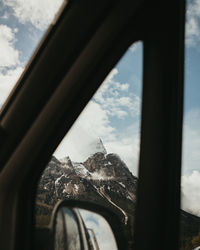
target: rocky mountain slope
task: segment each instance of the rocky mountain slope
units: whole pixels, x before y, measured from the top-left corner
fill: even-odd
[[[181,210],[180,219],[180,250],[187,250],[194,249],[194,245],[193,247],[192,245],[194,237],[200,236],[199,234],[200,230],[200,217],[194,215],[183,210]],[[200,237],[198,237],[198,246],[200,246]]]
[[[108,207],[118,215],[126,226],[129,220],[129,231],[133,231],[132,224],[136,201],[137,178],[131,173],[125,164],[117,154],[109,154],[108,155],[100,139],[93,147],[95,148],[94,152],[85,162],[74,162],[68,157],[59,160],[53,155],[51,159],[44,171],[39,182],[38,186],[36,202],[36,225],[48,224],[52,209],[57,202],[57,201],[65,199],[84,200],[99,204]],[[180,220],[181,227],[180,240],[181,249],[187,250],[189,249],[184,246],[189,244],[193,237],[197,235],[200,231],[200,218],[182,210]]]
[[[43,173],[38,186],[36,205],[36,209],[37,215],[48,215],[58,200],[67,199],[85,200],[103,205],[110,208],[119,215],[122,221],[126,224],[129,216],[132,214],[135,208],[136,196],[135,198],[137,183],[137,179],[129,170],[123,161],[115,154],[108,154],[102,144],[101,140],[97,148],[99,152],[92,155],[83,163],[72,162],[69,157],[59,160],[53,156],[51,160]]]

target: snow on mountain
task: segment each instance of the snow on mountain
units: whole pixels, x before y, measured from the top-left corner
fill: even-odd
[[[71,161],[70,157],[68,156],[58,160],[60,162],[62,167],[65,168],[73,168],[77,175],[83,178],[97,180],[106,180],[111,179],[113,178],[107,170],[106,172],[107,167],[112,166],[112,164],[110,161],[106,160],[107,151],[106,150],[101,139],[96,139],[98,140],[93,140],[93,141],[89,146],[90,150],[90,154],[88,158],[89,159],[93,159],[93,156],[97,154],[99,154],[103,156],[104,161],[105,162],[101,161],[101,169],[97,168],[92,171],[86,167],[87,163],[86,164],[78,162]],[[118,157],[117,154],[116,157]]]
[[[87,170],[83,164],[81,163],[72,162],[72,164],[77,175],[81,177],[86,178],[91,177],[91,173]]]
[[[92,141],[89,145],[88,149],[89,155],[87,156],[92,156],[94,154],[99,152],[105,154],[107,154],[107,152],[103,144],[101,139],[99,137],[99,139]]]
[[[128,222],[134,221],[134,214],[136,202],[136,192],[138,180],[129,170],[124,162],[115,154],[107,154],[101,140],[99,140],[93,145],[96,145],[92,155],[83,162],[73,162],[68,156],[60,160],[53,156],[44,171],[39,182],[38,187],[36,201],[36,221],[37,225],[41,225],[40,219],[43,218],[50,217],[53,208],[59,200],[83,200],[98,204],[107,207],[115,213],[126,226],[132,225]],[[191,240],[199,231],[200,218],[185,212],[181,210],[181,226],[182,230],[181,235],[181,242],[185,244],[186,240]],[[131,232],[133,227],[129,227],[126,232]]]
[[[55,205],[58,200],[67,199],[79,199],[101,204],[112,209],[119,215],[123,222],[127,222],[127,214],[134,212],[135,204],[135,199],[131,198],[135,196],[137,182],[137,178],[133,176],[124,163],[116,154],[107,154],[106,150],[101,140],[99,139],[92,144],[93,150],[92,154],[83,162],[79,162],[71,161],[70,157],[65,157],[60,160],[53,157],[47,166],[40,180],[38,187],[37,203],[38,202],[37,210],[38,215],[49,213],[46,205],[51,206]]]
[[[67,156],[61,159],[59,159],[59,163],[60,161],[63,165],[68,164],[66,165],[71,165],[71,160],[69,156]]]
[[[97,172],[98,171],[94,172],[91,174],[91,179],[96,180],[106,180],[113,179],[113,177],[108,177],[104,171],[99,171]]]
[[[93,172],[91,172],[81,163],[72,162],[72,164],[76,173],[78,176],[86,179],[101,180],[106,180],[113,179],[113,177],[107,175],[106,171],[99,169],[101,170],[97,170]],[[105,164],[104,167],[109,165],[111,164]]]
[[[55,180],[55,186],[61,185],[60,184],[60,180],[63,178],[61,177],[65,177],[65,175],[63,174]]]

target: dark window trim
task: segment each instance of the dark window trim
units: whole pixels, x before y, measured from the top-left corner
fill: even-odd
[[[116,4],[113,4],[109,1],[100,1],[97,3],[91,0],[84,1],[76,0],[67,4],[56,24],[50,26],[45,35],[29,62],[26,68],[8,99],[1,110],[0,117],[0,127],[2,131],[0,150],[0,171],[6,163],[29,129],[51,97],[60,83],[67,73],[72,68],[74,63],[102,24],[103,20],[107,18]]]
[[[142,118],[141,133],[141,146],[139,172],[139,182],[138,186],[135,228],[135,246],[137,250],[156,249],[179,249],[180,201],[181,152],[182,146],[183,99],[184,54],[185,1],[174,1],[173,4],[161,4],[157,10],[155,5],[154,11],[161,11],[156,15],[153,11],[154,18],[150,20],[152,29],[147,33],[144,39],[143,92]],[[162,25],[157,25],[158,19]],[[162,8],[166,9],[162,13]]]
[[[33,124],[29,124],[28,128],[23,133],[22,140],[17,141],[13,150],[7,156],[8,161],[0,176],[0,241],[4,249],[31,249],[31,242],[33,226],[32,216],[36,181],[52,153],[85,105],[93,94],[106,75],[132,42],[142,38],[144,42],[144,78],[142,124],[142,133],[140,167],[140,179],[138,192],[139,196],[137,210],[135,233],[136,250],[153,249],[177,249],[178,242],[179,206],[180,196],[179,192],[180,176],[182,111],[183,73],[183,39],[184,17],[184,1],[176,0],[173,5],[168,2],[151,1],[151,3],[144,3],[142,12],[137,9],[137,2],[127,1],[127,6],[121,1],[117,2],[118,7],[113,12],[115,17],[112,21],[112,14],[107,19],[111,18],[105,27],[104,34],[110,30],[112,34],[112,39],[105,41],[105,46],[93,69],[89,68],[88,76],[84,76],[83,85],[76,93],[71,91],[73,98],[66,108],[50,124],[49,128],[45,130],[45,120],[51,116],[56,110],[57,100],[56,96],[65,84],[64,80],[54,92],[52,96],[48,97],[41,113],[32,119]],[[67,76],[69,81],[70,74],[80,73],[88,56],[93,54],[92,49],[96,50],[96,45],[92,46],[94,40],[102,46],[102,36],[98,37],[98,31],[90,42],[90,47],[86,47],[72,66]],[[154,145],[161,153],[158,160],[154,161],[156,150],[152,147],[151,154],[147,152],[151,145],[151,132],[160,134],[161,137],[156,139]],[[152,123],[152,116],[154,107],[158,107],[158,112],[163,111],[162,122]],[[155,191],[161,189],[158,196],[154,193],[146,193],[148,185]],[[79,103],[75,103],[76,97],[84,93],[83,88],[86,93]],[[6,117],[8,113],[5,113],[1,125],[6,131]],[[162,183],[158,177],[163,177],[163,169],[167,172]],[[153,93],[151,86],[158,86],[158,92]],[[46,139],[53,135],[54,141]],[[121,14],[121,19],[116,19],[117,14]],[[161,58],[163,50],[165,50],[165,57]],[[163,25],[160,31],[158,23]],[[156,202],[149,204],[154,198]],[[41,144],[37,145],[40,137]],[[154,224],[148,225],[149,220]],[[70,119],[66,119],[66,114],[70,117]],[[171,100],[173,105],[168,106]],[[150,174],[147,181],[147,173]],[[16,106],[11,105],[11,109]]]

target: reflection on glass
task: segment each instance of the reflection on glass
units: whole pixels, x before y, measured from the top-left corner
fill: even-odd
[[[58,212],[56,220],[55,231],[54,248],[56,250],[60,250],[65,249],[66,243],[66,237],[64,227],[63,216],[61,211],[59,212]]]
[[[79,250],[83,249],[96,250],[111,250],[109,249],[117,250],[117,246],[116,243],[115,238],[109,225],[105,219],[101,216],[95,213],[88,210],[76,208],[60,207],[55,215],[55,224],[53,229],[54,233],[54,250],[63,250],[67,249],[72,250]]]
[[[0,1],[0,72],[0,108],[21,74],[23,70],[29,59],[33,53],[38,44],[47,28],[53,20],[55,15],[59,9],[62,4],[63,0],[42,0],[26,1],[17,0],[13,1]]]
[[[63,250],[67,249],[72,250],[77,250],[81,249],[80,238],[79,230],[77,220],[72,210],[67,208],[60,208],[56,215],[55,226],[54,233],[55,231],[54,242],[54,249],[57,250]]]
[[[65,219],[66,231],[67,249],[74,250],[76,250],[81,249],[80,242],[79,231],[77,222],[75,217],[71,210],[67,208],[63,208],[64,218]]]
[[[88,231],[90,235],[91,240],[95,250],[108,250],[112,249],[113,250],[117,250],[117,247],[115,239],[111,229],[109,225],[105,219],[101,216],[97,214],[86,210],[80,209],[79,210],[81,215]]]
[[[199,44],[200,38],[200,1],[192,1],[188,0],[186,14],[187,15],[186,22],[185,52],[185,95],[184,112],[183,135],[182,178],[181,192],[182,196],[181,224],[180,247],[181,250],[189,250],[198,249],[200,246],[200,152],[200,97],[199,99],[200,87],[199,83],[200,75],[199,67],[200,57],[200,48]]]

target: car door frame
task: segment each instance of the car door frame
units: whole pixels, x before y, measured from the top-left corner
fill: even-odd
[[[33,249],[34,213],[34,201],[37,181],[44,168],[57,146],[108,73],[133,42],[142,40],[144,45],[143,68],[143,92],[139,178],[134,241],[136,249],[178,249],[180,193],[181,148],[182,134],[183,96],[183,76],[185,5],[184,1],[176,0],[172,3],[161,3],[155,0],[150,3],[146,1],[112,1],[108,4],[103,0],[100,11],[101,15],[96,18],[96,13],[91,14],[92,1],[87,0],[84,7],[82,1],[75,1],[75,8],[72,0],[61,14],[57,21],[48,31],[43,40],[19,81],[17,86],[2,110],[0,118],[0,135],[3,143],[0,149],[0,156],[2,169],[0,175],[0,245],[2,249]],[[69,48],[75,48],[74,52],[65,51],[69,56],[64,67],[64,60],[60,65],[58,60],[64,52],[58,46],[58,59],[55,52],[51,57],[53,47],[55,49],[63,35],[62,27],[66,28],[68,36],[73,35],[69,43]],[[74,20],[74,27],[80,26],[83,17],[82,8],[88,12],[88,19],[81,34],[84,39],[77,45],[72,46],[78,36],[73,27],[69,28],[69,20]],[[50,69],[57,64],[61,67],[57,70],[52,83],[49,88],[47,80],[42,88],[38,89],[37,81],[48,79],[48,73],[51,77]]]

